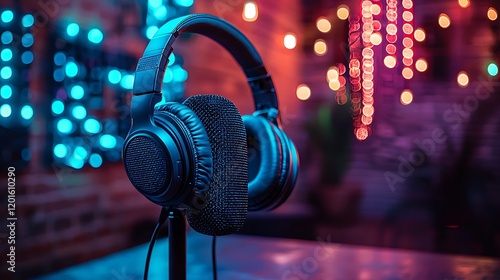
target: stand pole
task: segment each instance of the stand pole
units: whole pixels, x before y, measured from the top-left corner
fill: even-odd
[[[177,210],[173,210],[169,212],[168,219],[168,227],[169,235],[168,233],[169,247],[169,280],[186,280],[186,232],[185,219],[184,215],[181,211]]]

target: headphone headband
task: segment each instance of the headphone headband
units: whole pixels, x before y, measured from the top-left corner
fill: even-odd
[[[278,109],[278,103],[274,86],[271,78],[264,66],[260,56],[255,48],[242,32],[240,32],[235,26],[224,20],[214,16],[206,14],[193,14],[177,18],[166,23],[159,29],[147,46],[142,58],[139,61],[136,70],[134,84],[132,94],[137,95],[160,93],[164,74],[168,63],[168,58],[173,50],[172,46],[175,40],[180,34],[187,33],[195,33],[209,37],[221,45],[230,52],[242,68],[246,76],[253,95],[256,110],[273,109]]]

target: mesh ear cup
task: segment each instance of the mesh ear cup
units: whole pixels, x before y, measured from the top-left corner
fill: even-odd
[[[249,210],[255,211],[265,209],[269,210],[278,207],[287,199],[294,187],[298,171],[298,156],[294,145],[285,133],[278,127],[270,122],[262,116],[247,115],[243,117],[244,122],[247,133],[247,141],[249,149],[249,169],[251,174],[249,184]]]
[[[199,208],[194,208],[187,211],[187,216],[190,226],[198,232],[208,235],[225,235],[234,233],[242,227],[248,211],[248,167],[246,137],[244,126],[238,110],[234,104],[224,97],[213,95],[197,95],[187,99],[184,104],[192,110],[198,116],[206,131],[209,139],[213,161],[213,172],[208,191],[207,196]]]
[[[193,155],[194,171],[194,178],[193,189],[195,198],[203,196],[208,190],[213,167],[212,156],[209,139],[207,134],[199,118],[190,108],[178,103],[171,102],[164,104],[155,107],[155,121],[158,126],[165,126],[164,122],[167,121],[164,114],[173,114],[175,118],[181,122],[182,134],[186,136],[185,138],[188,145],[185,148],[191,151],[194,151]],[[187,205],[194,204],[189,201],[188,200]]]

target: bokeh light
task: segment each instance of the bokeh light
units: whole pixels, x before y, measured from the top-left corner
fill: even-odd
[[[329,20],[323,17],[321,17],[317,19],[316,24],[317,29],[321,32],[326,33],[330,31],[331,29],[331,23],[328,21]]]
[[[370,38],[370,42],[374,45],[380,45],[382,42],[382,35],[380,33],[376,32],[376,33],[371,34]]]
[[[79,25],[76,23],[71,23],[67,26],[66,31],[68,35],[68,36],[73,37],[77,35],[79,33],[80,29]]]
[[[402,74],[403,78],[408,79],[408,80],[413,78],[414,73],[412,69],[408,67],[406,67],[402,70]]]
[[[443,28],[447,28],[451,25],[451,21],[450,17],[446,14],[445,13],[441,13],[439,16],[438,22],[441,27]]]
[[[491,21],[495,21],[498,17],[498,13],[496,9],[492,7],[490,7],[487,12],[487,16]]]
[[[389,55],[384,58],[384,65],[389,68],[394,68],[396,65],[396,58],[394,56],[390,55]]]
[[[10,105],[8,104],[3,104],[0,108],[0,115],[5,118],[6,118],[10,116],[12,112],[12,109]]]
[[[461,87],[467,87],[469,83],[469,79],[468,74],[464,71],[460,71],[457,77],[457,84]]]
[[[28,120],[32,118],[34,114],[33,108],[29,105],[24,105],[26,106],[23,106],[20,113],[21,113],[21,117],[25,119],[26,120]]]
[[[463,8],[466,8],[470,6],[470,1],[468,0],[458,0],[459,5]]]
[[[407,89],[401,93],[400,100],[400,102],[404,105],[408,105],[412,103],[413,99],[413,95],[411,91]]]
[[[426,37],[426,33],[425,33],[424,29],[420,28],[417,28],[414,33],[414,37],[418,42],[422,42],[424,41]]]
[[[309,87],[305,84],[302,84],[298,86],[296,90],[296,95],[299,100],[303,100],[304,101],[310,98],[311,94],[311,91]]]
[[[342,20],[346,20],[349,16],[349,10],[348,6],[344,5],[340,5],[337,10],[337,14],[338,18]]]
[[[498,65],[494,63],[490,63],[487,68],[488,73],[489,75],[494,77],[494,76],[498,75],[499,70]]]
[[[421,58],[416,61],[415,66],[416,70],[420,72],[425,72],[427,70],[428,66],[428,64],[426,60]]]
[[[254,2],[246,2],[244,5],[242,16],[244,20],[248,22],[252,22],[256,20],[258,17],[258,8],[256,3]]]
[[[92,28],[88,33],[88,40],[91,42],[95,44],[102,42],[104,36],[101,30],[100,30],[96,28]]]
[[[284,44],[285,48],[290,49],[294,49],[296,46],[297,41],[295,35],[291,33],[289,33],[284,36]]]
[[[327,50],[327,46],[325,41],[321,39],[319,39],[315,41],[314,46],[314,51],[317,55],[321,56],[325,54],[326,54]]]

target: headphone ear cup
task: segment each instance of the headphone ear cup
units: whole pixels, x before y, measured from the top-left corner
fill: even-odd
[[[171,113],[181,124],[184,129],[180,134],[185,136],[184,141],[188,144],[184,148],[187,154],[194,151],[192,155],[194,181],[192,184],[195,198],[202,197],[208,190],[212,174],[213,166],[212,155],[208,136],[198,116],[189,108],[179,103],[171,102],[154,107],[155,109],[155,121],[156,125],[165,128],[165,114]],[[191,200],[186,203],[192,205]]]
[[[247,134],[247,139],[249,167],[249,180],[248,184],[249,194],[249,210],[254,211],[265,209],[272,203],[273,199],[279,192],[276,186],[280,177],[282,162],[281,148],[280,141],[271,124],[268,120],[261,116],[245,115],[243,120]]]
[[[183,104],[190,108],[199,118],[207,133],[212,153],[213,163],[213,174],[204,203],[197,209],[190,209],[187,213],[187,218],[190,225],[194,230],[203,234],[216,236],[231,234],[237,231],[243,226],[248,210],[248,165],[245,129],[239,111],[233,103],[224,97],[213,95],[196,95],[185,100]]]

